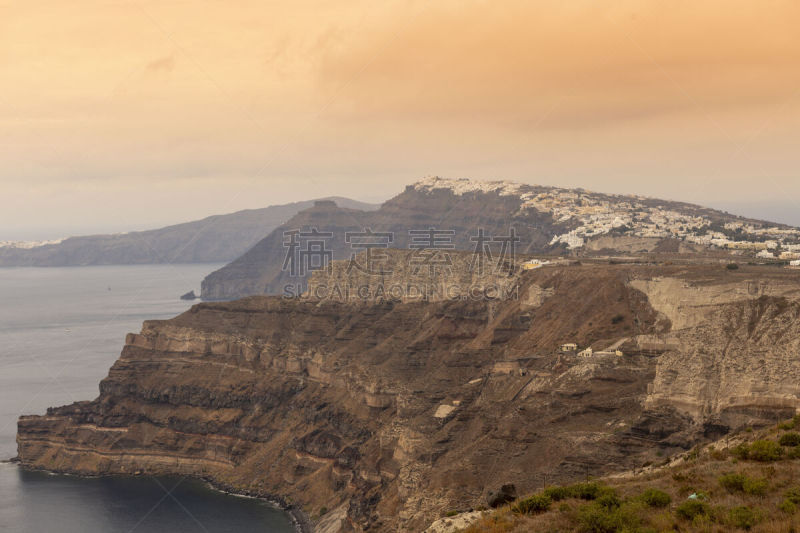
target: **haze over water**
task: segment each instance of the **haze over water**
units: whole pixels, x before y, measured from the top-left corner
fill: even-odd
[[[192,303],[180,300],[178,296],[192,289],[198,290],[202,278],[220,265],[149,265],[60,268],[0,268],[0,460],[16,456],[16,418],[21,414],[43,414],[47,408],[95,398],[98,394],[98,384],[120,353],[126,333],[139,331],[144,320],[169,318],[187,309]],[[129,532],[146,533],[204,531],[210,532],[247,531],[282,533],[293,531],[287,514],[262,501],[220,494],[193,480],[177,478],[125,477],[87,479],[30,472],[11,464],[0,464],[0,531],[17,533],[64,532]]]

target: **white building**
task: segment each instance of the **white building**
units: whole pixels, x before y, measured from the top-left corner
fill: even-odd
[[[549,264],[549,261],[542,261],[538,259],[531,259],[531,260],[524,262],[522,265],[523,270],[532,270],[543,266]]]

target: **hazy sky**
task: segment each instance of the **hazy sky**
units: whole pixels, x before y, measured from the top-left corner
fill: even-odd
[[[641,194],[695,202],[800,224],[800,3],[796,1],[616,1],[613,8],[596,1],[236,1],[0,1],[0,239],[54,238],[71,234],[147,228],[213,214],[334,194],[370,201],[384,200],[425,175],[498,179]]]

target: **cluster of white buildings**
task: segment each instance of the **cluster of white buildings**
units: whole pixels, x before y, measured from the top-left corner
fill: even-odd
[[[56,239],[58,240],[38,241],[0,241],[0,248],[32,249],[48,245],[53,245],[58,244],[64,241],[66,239]]]
[[[533,208],[551,213],[555,221],[563,223],[572,221],[579,225],[568,233],[555,236],[550,244],[565,243],[569,249],[581,248],[587,239],[609,233],[617,228],[626,228],[626,232],[634,236],[660,238],[671,237],[682,238],[697,235],[703,227],[710,223],[705,217],[688,215],[668,209],[650,207],[638,201],[636,197],[621,201],[611,201],[601,196],[588,193],[554,189],[540,194],[522,194],[524,208]]]
[[[482,181],[428,177],[413,185],[418,190],[432,191],[438,189],[448,189],[458,196],[470,193],[496,193],[502,196],[518,196],[522,201],[521,210],[533,209],[550,214],[556,223],[572,223],[575,227],[569,232],[554,236],[550,245],[563,243],[570,249],[582,248],[588,239],[622,229],[626,235],[657,238],[671,237],[698,244],[720,248],[758,253],[761,258],[800,259],[800,229],[772,226],[757,226],[751,223],[735,221],[724,224],[725,232],[711,230],[712,222],[707,216],[682,213],[664,206],[652,206],[653,201],[641,196],[609,196],[581,190],[550,188],[543,192],[542,188],[505,181]]]
[[[663,207],[646,205],[638,197],[617,201],[593,193],[554,189],[540,194],[522,193],[523,207],[552,213],[554,221],[563,223],[571,221],[578,224],[576,228],[566,233],[554,236],[550,245],[564,243],[570,250],[582,247],[588,239],[622,228],[625,234],[638,237],[661,238],[669,237],[707,246],[735,250],[758,252],[760,257],[778,258],[786,260],[800,259],[800,230],[773,226],[761,227],[742,222],[729,222],[724,226],[728,233],[710,230],[712,223],[707,216],[687,214]],[[730,237],[731,233],[736,233],[735,239]]]

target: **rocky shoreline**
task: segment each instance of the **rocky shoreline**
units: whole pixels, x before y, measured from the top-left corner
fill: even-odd
[[[301,508],[289,503],[282,497],[271,495],[265,495],[239,489],[215,482],[213,479],[205,477],[200,477],[210,488],[219,492],[236,496],[251,497],[274,505],[289,515],[295,529],[296,533],[314,533],[314,527],[310,518]]]

